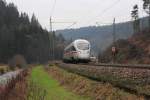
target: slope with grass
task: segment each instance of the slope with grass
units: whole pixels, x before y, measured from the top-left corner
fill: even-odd
[[[87,99],[74,94],[66,90],[62,87],[60,86],[58,82],[48,75],[49,74],[45,72],[43,68],[43,66],[38,66],[34,68],[33,69],[31,73],[31,77],[30,82],[31,80],[37,83],[38,85],[39,86],[44,89],[46,90],[46,95],[45,100],[87,100]]]
[[[100,81],[96,81],[89,79],[86,77],[81,76],[76,73],[72,73],[69,71],[62,69],[63,68],[59,66],[51,66],[50,64],[50,66],[46,68],[46,70],[49,74],[49,75],[58,80],[61,85],[62,86],[66,87],[69,90],[79,95],[80,95],[92,98],[90,99],[93,100],[144,100],[144,97],[137,94],[133,94],[116,87],[109,83]],[[81,72],[84,73],[84,71]],[[109,78],[108,76],[107,78]]]

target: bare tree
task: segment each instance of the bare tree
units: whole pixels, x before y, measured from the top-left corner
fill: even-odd
[[[150,27],[150,0],[143,0],[143,8],[145,11],[149,16],[149,29]]]

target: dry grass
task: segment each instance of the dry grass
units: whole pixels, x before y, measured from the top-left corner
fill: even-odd
[[[14,89],[10,91],[11,92],[7,95],[7,99],[5,100],[26,100],[27,92],[27,78],[29,77],[25,77],[24,79],[16,83],[16,85]]]
[[[83,65],[65,64],[61,63],[63,64],[58,64],[59,67],[64,69],[70,72],[84,76],[88,77],[88,78],[103,82],[107,82],[112,84],[113,86],[121,88],[127,91],[128,92],[136,94],[143,95],[147,97],[149,97],[150,93],[150,89],[145,87],[149,86],[150,80],[150,70],[145,69],[131,68],[126,68],[108,67],[102,67],[104,66],[98,67],[100,66]]]
[[[68,72],[55,66],[52,67],[52,66],[46,69],[51,76],[52,76],[60,82],[60,86],[61,85],[65,87],[71,91],[73,91],[73,92],[83,96],[87,96],[91,98],[91,100],[143,100],[145,99],[141,96],[138,96],[125,92],[124,91],[117,88],[114,88],[111,84],[99,82],[93,81],[81,76],[71,73]]]

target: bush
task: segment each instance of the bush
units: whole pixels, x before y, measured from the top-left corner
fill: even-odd
[[[5,72],[3,68],[0,68],[0,75],[4,74]]]
[[[22,55],[17,55],[13,57],[8,63],[9,66],[11,70],[15,70],[15,68],[26,68],[27,67],[27,63],[25,59]]]
[[[121,40],[119,40],[115,43],[116,45],[117,51],[115,55],[115,58],[114,58],[117,63],[129,63],[129,61],[136,60],[143,57],[145,54],[145,52],[143,48],[138,47],[135,45],[131,43],[127,40],[119,39]],[[112,45],[106,49],[102,54],[99,54],[99,61],[101,61],[103,63],[108,63],[112,61],[113,57],[113,55],[111,49],[113,45]],[[137,60],[139,61],[141,60]],[[141,62],[137,62],[139,63]]]

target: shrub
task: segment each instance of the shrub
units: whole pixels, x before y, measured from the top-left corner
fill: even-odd
[[[17,55],[13,57],[8,63],[9,66],[11,70],[14,70],[16,68],[26,68],[27,67],[27,63],[25,59],[22,55]]]

